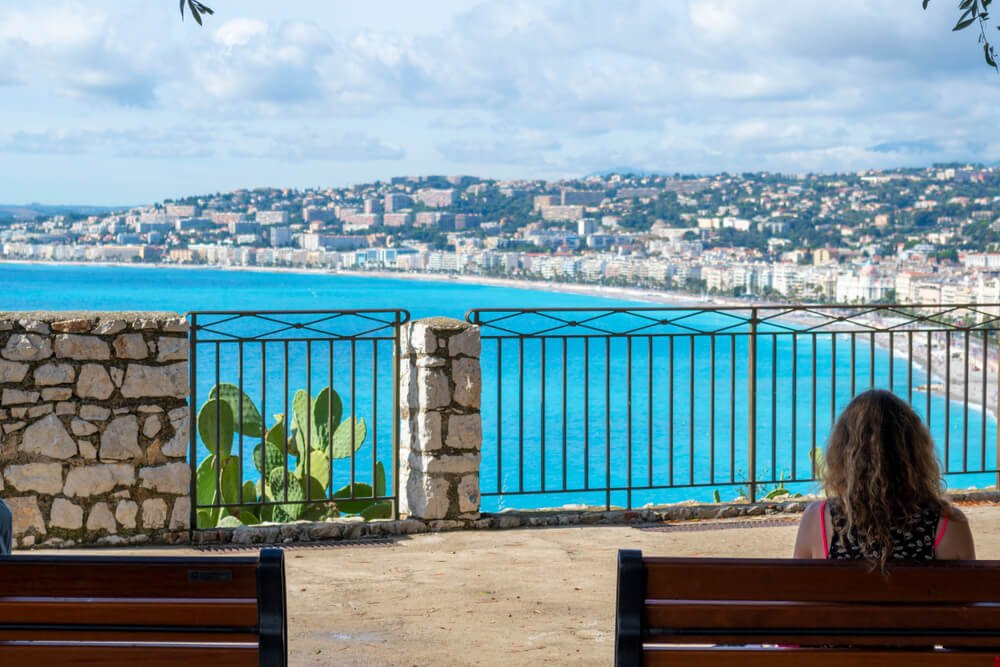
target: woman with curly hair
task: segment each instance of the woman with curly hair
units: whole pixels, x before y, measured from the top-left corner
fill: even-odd
[[[946,497],[932,439],[921,419],[905,401],[888,391],[873,389],[856,396],[838,418],[828,441],[823,474],[823,484],[827,499],[809,505],[802,517],[794,549],[795,558],[864,559],[883,570],[891,560],[975,559],[975,548],[969,524],[964,516]]]

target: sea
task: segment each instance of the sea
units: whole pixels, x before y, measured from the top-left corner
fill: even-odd
[[[584,321],[587,309],[650,308],[652,303],[606,296],[475,284],[464,281],[435,281],[334,274],[184,268],[0,263],[0,310],[138,311],[286,313],[275,317],[197,315],[204,330],[194,356],[194,409],[201,408],[216,383],[236,384],[260,410],[266,425],[290,413],[295,392],[303,389],[314,397],[331,385],[343,402],[343,419],[365,420],[364,439],[355,456],[333,462],[334,485],[372,481],[377,463],[391,469],[393,423],[392,340],[345,337],[323,342],[349,319],[298,312],[405,309],[413,319],[438,315],[464,320],[469,309],[555,309],[556,320],[537,314],[532,321],[503,320],[484,330],[482,357],[483,452],[480,483],[485,510],[586,506],[636,507],[688,500],[729,500],[745,494],[752,468],[760,496],[781,486],[796,494],[814,491],[812,450],[821,449],[835,417],[855,393],[873,385],[896,389],[928,421],[953,489],[995,485],[997,449],[996,420],[962,397],[928,396],[924,388],[942,380],[924,367],[909,367],[905,358],[890,358],[890,350],[843,338],[763,337],[757,348],[756,448],[751,459],[748,438],[750,409],[746,335],[690,337],[680,325],[669,336],[606,337],[608,329],[633,330],[615,314],[571,332],[563,321]],[[254,438],[237,434],[233,450],[241,460],[243,480],[255,481]],[[351,333],[379,330],[388,316],[379,315]],[[296,324],[313,336],[271,336]],[[208,453],[199,435],[195,457],[200,461]],[[531,332],[528,338],[505,338],[512,331]]]

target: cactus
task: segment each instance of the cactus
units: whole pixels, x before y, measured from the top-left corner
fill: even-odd
[[[362,514],[370,508],[381,503],[373,499],[385,494],[386,483],[385,470],[381,462],[377,462],[375,472],[375,488],[363,483],[347,484],[334,494],[333,498],[336,502],[338,510],[346,514]]]
[[[223,505],[232,506],[238,505],[241,486],[239,460],[235,457],[228,457],[222,461],[220,480],[220,488]],[[225,510],[230,511],[234,508],[230,507]]]
[[[343,410],[342,402],[338,394],[331,387],[326,387],[319,393],[313,404],[313,420],[314,432],[312,444],[314,449],[327,449],[331,440],[331,426],[339,425]]]
[[[392,517],[392,504],[387,501],[380,501],[371,505],[360,512],[360,516],[367,521],[375,519],[388,519]]]
[[[364,443],[367,433],[366,423],[363,418],[355,420],[352,429],[350,417],[338,426],[334,434],[330,455],[330,459],[340,459],[347,458],[360,449]]]
[[[269,474],[271,470],[285,468],[286,464],[285,454],[279,446],[267,441],[265,445],[257,444],[253,451],[253,459],[255,469],[262,474],[267,473]],[[262,458],[262,450],[266,450],[266,455]]]
[[[197,511],[197,528],[250,525],[264,521],[292,521],[302,518],[321,520],[341,513],[358,514],[368,519],[391,516],[391,503],[375,500],[386,493],[385,471],[381,462],[377,462],[374,487],[361,483],[346,486],[331,496],[341,500],[335,505],[329,504],[332,460],[349,458],[363,446],[367,437],[367,424],[363,418],[343,418],[343,400],[332,387],[324,387],[314,399],[304,390],[298,390],[293,397],[291,429],[282,414],[274,416],[274,424],[268,428],[254,402],[233,383],[221,383],[214,386],[197,417],[197,432],[210,453],[200,464],[196,473],[196,499],[199,506],[220,504],[224,507],[203,507]],[[239,460],[231,455],[236,433],[263,440],[256,443],[252,455],[253,465],[262,477],[256,482],[241,480]]]
[[[329,486],[331,466],[330,460],[324,452],[315,450],[310,452],[308,473],[311,479],[308,496],[309,500],[321,499],[326,497],[326,491]],[[304,458],[298,462],[295,472],[297,477],[304,481],[306,475],[306,468]]]
[[[198,432],[207,449],[213,454],[224,457],[228,457],[231,451],[234,435],[233,414],[227,402],[211,399],[204,403],[198,414],[197,423]]]
[[[247,511],[241,511],[239,515],[239,521],[244,525],[256,525],[260,523],[260,521],[254,513]]]
[[[260,413],[250,398],[235,385],[227,383],[221,383],[212,388],[209,395],[209,399],[217,398],[229,406],[231,413],[234,417],[234,431],[249,437],[260,437],[263,430],[263,421]],[[242,419],[235,419],[235,416],[241,414],[241,395],[242,397]]]
[[[329,387],[324,387],[312,401],[305,390],[298,390],[295,394],[293,400],[293,424],[297,448],[301,453],[306,450],[307,442],[312,449],[327,449],[331,440],[331,424],[339,424],[343,409],[341,400],[336,391]]]
[[[305,494],[299,479],[293,474],[283,469],[277,469],[268,474],[268,485],[275,500],[286,500],[291,502],[275,506],[274,511],[275,520],[295,521],[299,518],[303,509],[303,505],[296,502],[305,500]],[[286,487],[286,473],[287,475],[287,490]],[[279,516],[284,517],[279,520]]]

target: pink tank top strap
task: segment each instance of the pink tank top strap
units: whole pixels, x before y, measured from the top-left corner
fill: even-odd
[[[948,517],[942,513],[940,524],[940,529],[934,543],[934,547],[935,553],[943,538],[948,524]]]
[[[825,522],[827,502],[825,499],[821,504],[820,509],[820,515],[821,533],[824,555],[824,559],[829,559],[829,547],[827,537],[826,522]]]

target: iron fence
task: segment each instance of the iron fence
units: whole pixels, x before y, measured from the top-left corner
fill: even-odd
[[[388,518],[397,516],[399,330],[410,317],[406,310],[346,310],[334,311],[242,312],[190,312],[190,401],[195,418],[190,437],[192,527],[235,526],[269,520],[319,519],[346,514]]]
[[[481,484],[486,509],[580,504],[628,507],[689,499],[721,499],[723,494],[755,498],[782,491],[804,491],[815,487],[817,456],[837,415],[855,394],[870,387],[885,387],[906,398],[928,424],[938,446],[947,482],[954,487],[997,484],[998,340],[999,305],[926,306],[876,305],[868,306],[750,306],[741,308],[475,309],[466,318],[482,328],[484,444]]]

